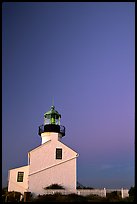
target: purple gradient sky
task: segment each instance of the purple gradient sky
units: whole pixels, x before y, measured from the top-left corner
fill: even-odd
[[[43,123],[43,116],[45,112],[49,110],[52,102],[52,96],[54,96],[54,102],[56,110],[62,115],[61,124],[66,127],[66,136],[61,140],[80,154],[78,161],[78,181],[84,185],[100,188],[100,187],[113,188],[130,187],[134,185],[134,114],[135,110],[134,106],[135,58],[135,2],[111,3],[94,3],[90,2],[86,3],[35,3],[2,3],[2,170],[3,186],[7,186],[8,169],[15,168],[27,164],[27,151],[41,144],[41,140],[38,134],[38,126]]]

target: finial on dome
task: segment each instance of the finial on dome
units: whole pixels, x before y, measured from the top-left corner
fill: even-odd
[[[54,97],[52,95],[52,106],[50,107],[55,108],[54,103]]]

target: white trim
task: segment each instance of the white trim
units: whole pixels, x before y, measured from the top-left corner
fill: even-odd
[[[46,144],[52,140],[48,140],[48,141],[33,149],[28,152],[28,153],[32,153],[31,152],[36,150],[40,148],[42,148],[40,147]]]

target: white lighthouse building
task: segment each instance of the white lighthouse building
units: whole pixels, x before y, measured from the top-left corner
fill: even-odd
[[[67,190],[71,190],[72,191],[76,189],[77,178],[76,161],[79,154],[67,146],[61,141],[63,136],[65,136],[65,126],[60,125],[60,121],[61,115],[56,111],[53,105],[50,110],[44,114],[44,124],[39,127],[39,134],[41,138],[41,145],[32,150],[28,152],[28,165],[13,169],[9,170],[8,179],[8,191],[17,191],[22,193],[26,192],[30,192],[36,194],[36,195],[40,194],[44,194],[45,188],[53,184],[58,184],[62,186]]]

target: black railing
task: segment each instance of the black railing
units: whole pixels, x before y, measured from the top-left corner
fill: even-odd
[[[60,126],[60,133],[63,135],[61,136],[65,136],[65,127],[61,125]]]
[[[44,130],[44,125],[40,125],[42,126],[39,126],[39,130],[38,133],[40,136],[42,132],[43,134]]]
[[[63,137],[64,135],[65,137],[65,127],[61,125],[47,124],[48,125],[43,125],[39,126],[39,129],[38,134],[41,135],[41,133],[48,132],[54,132],[61,133]]]

